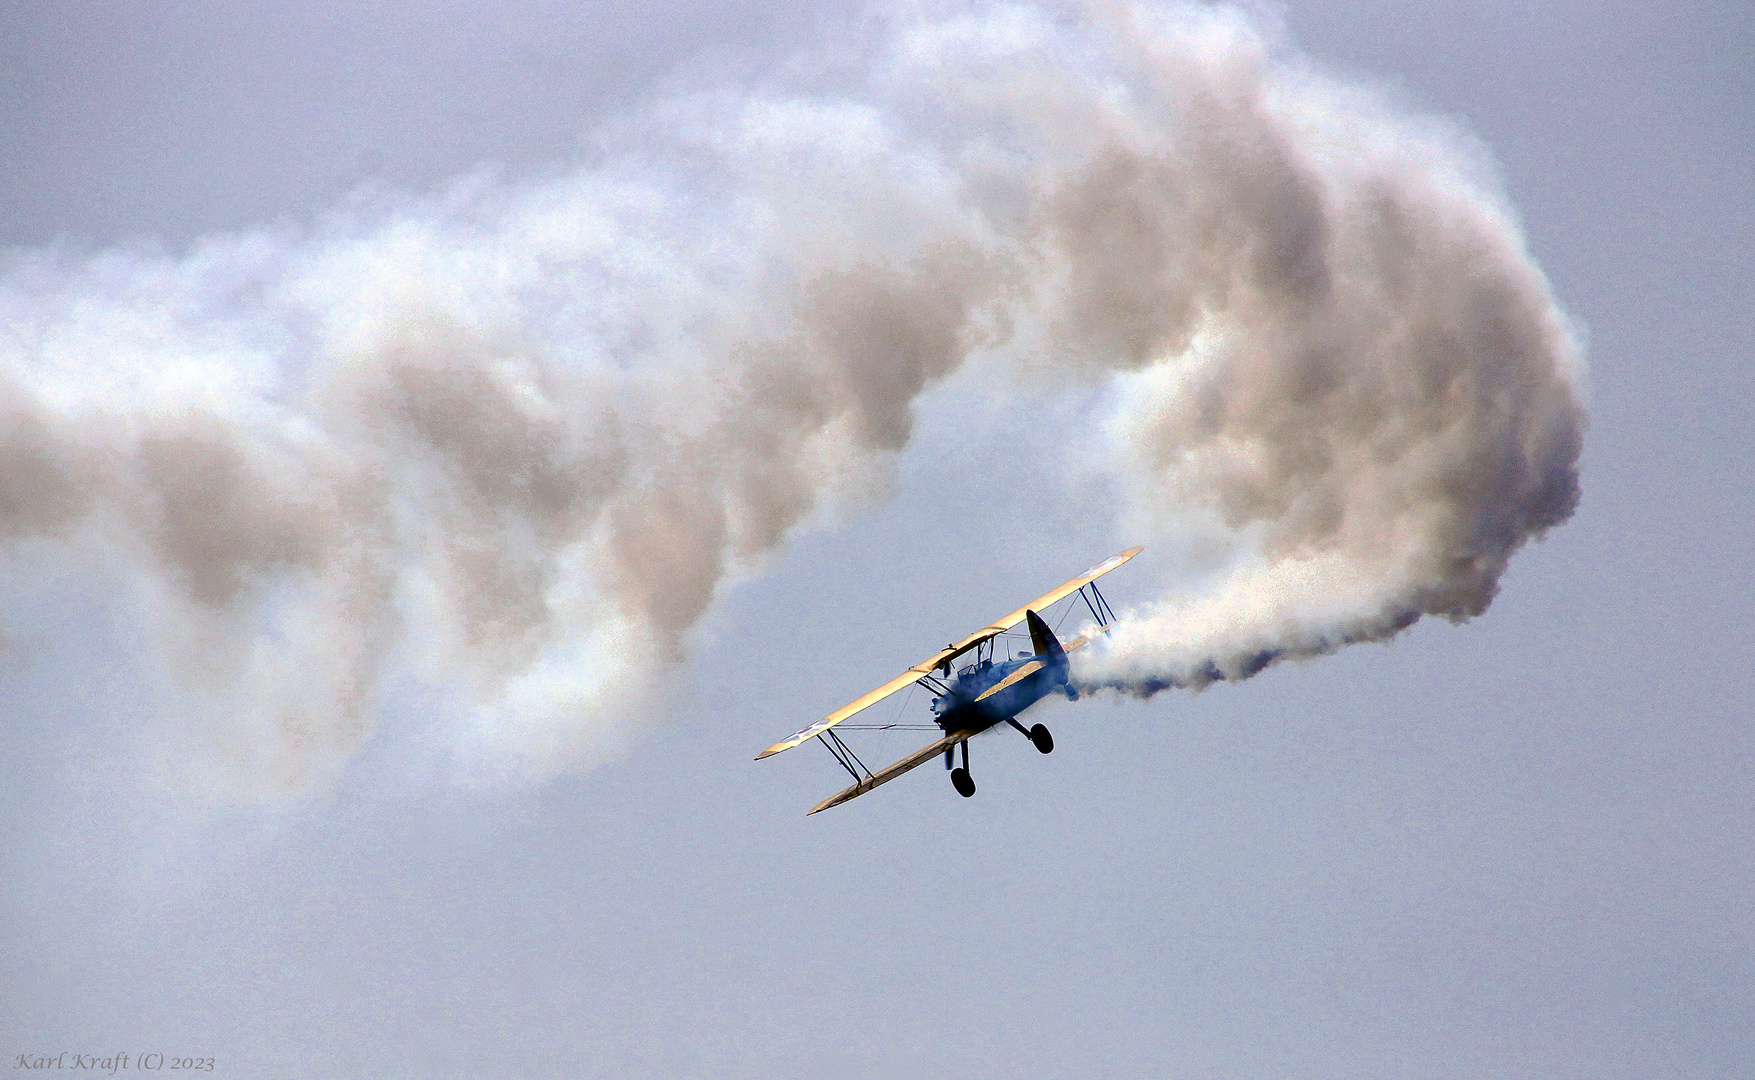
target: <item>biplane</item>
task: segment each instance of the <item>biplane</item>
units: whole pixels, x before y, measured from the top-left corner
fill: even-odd
[[[819,740],[852,776],[855,783],[811,809],[806,816],[844,803],[908,772],[942,754],[954,788],[961,796],[972,797],[976,789],[969,770],[968,742],[973,736],[1001,724],[1009,724],[1045,755],[1055,746],[1047,728],[1039,723],[1027,729],[1017,721],[1018,714],[1056,690],[1076,701],[1077,689],[1070,683],[1068,654],[1089,643],[1088,633],[1062,644],[1039,613],[1077,593],[1098,622],[1092,633],[1106,632],[1115,622],[1114,613],[1095,582],[1142,551],[1136,546],[1118,554],[937,653],[837,711],[765,749],[755,760],[766,758],[813,739]],[[834,729],[874,704],[914,684],[933,694],[931,709],[942,738],[876,773],[870,771]],[[1031,651],[1001,660],[994,656],[994,642],[1022,621],[1028,627]],[[967,658],[951,677],[952,666]],[[961,766],[953,763],[960,750]]]

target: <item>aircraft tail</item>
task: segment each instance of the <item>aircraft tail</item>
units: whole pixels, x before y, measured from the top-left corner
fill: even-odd
[[[1035,655],[1048,666],[1064,668],[1067,662],[1064,648],[1044,621],[1033,611],[1027,610],[1025,614]]]

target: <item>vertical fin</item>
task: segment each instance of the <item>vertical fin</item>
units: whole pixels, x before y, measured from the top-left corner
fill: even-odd
[[[1026,620],[1030,632],[1033,650],[1048,666],[1065,665],[1065,652],[1061,644],[1047,625],[1034,611],[1026,610]]]

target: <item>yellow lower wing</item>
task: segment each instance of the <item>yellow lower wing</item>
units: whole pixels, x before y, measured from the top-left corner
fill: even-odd
[[[949,734],[912,755],[847,788],[819,804],[808,812],[807,816],[848,801],[913,769],[952,748],[977,733],[973,731],[965,730]]]

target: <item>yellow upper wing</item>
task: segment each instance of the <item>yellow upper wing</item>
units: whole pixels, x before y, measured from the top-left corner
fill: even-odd
[[[910,668],[902,674],[822,719],[767,748],[755,760],[760,760],[795,746],[817,736],[880,700],[941,668],[948,674],[949,665],[959,656],[1021,622],[1029,610],[1039,611],[1068,596],[1092,581],[1118,567],[1139,553],[1143,547],[1136,546],[1112,557],[1036,599]]]

